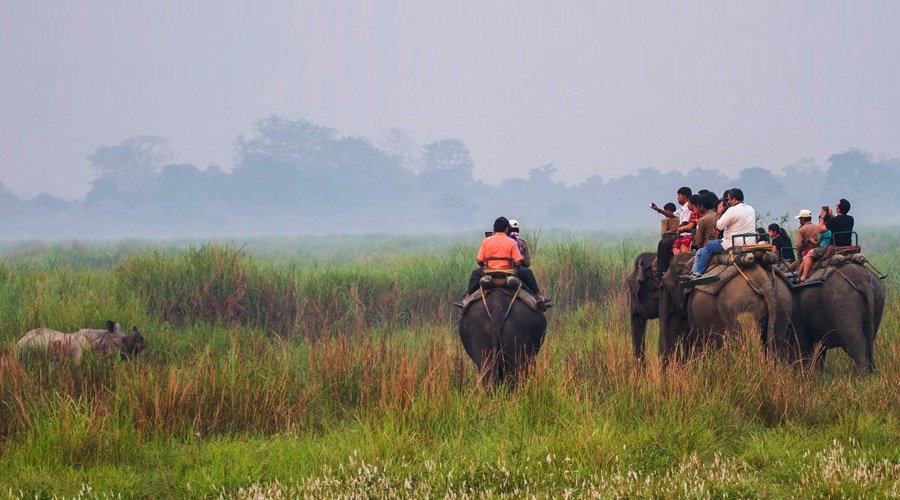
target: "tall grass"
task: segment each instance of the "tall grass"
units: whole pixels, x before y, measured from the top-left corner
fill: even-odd
[[[374,266],[360,263],[341,266],[330,265],[309,267],[279,266],[259,262],[257,258],[236,247],[204,245],[179,253],[156,251],[127,258],[114,269],[122,284],[138,296],[152,314],[167,322],[186,324],[197,322],[216,322],[228,325],[248,325],[288,338],[301,336],[313,338],[340,333],[362,333],[372,328],[398,328],[428,324],[438,319],[449,320],[453,315],[451,301],[462,293],[474,260],[475,248],[461,247],[450,257],[402,256],[386,265]],[[628,264],[612,253],[590,249],[585,242],[570,241],[550,244],[535,269],[537,276],[562,309],[575,308],[586,302],[604,298],[610,289],[620,283]]]
[[[561,305],[549,313],[550,326],[532,378],[516,393],[477,391],[473,366],[460,347],[449,302],[464,287],[475,248],[446,249],[444,258],[405,254],[380,263],[296,264],[277,262],[233,246],[206,245],[179,251],[142,251],[98,269],[92,265],[44,266],[38,261],[8,263],[0,267],[0,481],[15,495],[90,495],[120,491],[149,496],[297,494],[513,495],[688,496],[897,496],[900,463],[895,444],[900,441],[900,347],[896,288],[889,286],[888,310],[876,345],[877,374],[857,379],[845,354],[829,356],[824,376],[766,362],[753,335],[665,372],[654,357],[642,368],[631,360],[623,280],[638,247],[620,243],[607,244],[570,239],[541,241],[535,264],[538,278]],[[39,355],[18,356],[12,344],[25,330],[41,325],[62,329],[101,324],[107,317],[143,326],[150,348],[133,363],[87,357],[80,366]],[[900,269],[900,253],[884,253],[874,259],[890,273]]]

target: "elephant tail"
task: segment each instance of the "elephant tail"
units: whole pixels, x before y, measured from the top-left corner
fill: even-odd
[[[490,341],[489,366],[491,366],[491,376],[495,383],[503,380],[504,376],[502,372],[503,368],[503,347],[501,342],[502,336],[502,330],[506,320],[505,316],[506,308],[509,304],[500,298],[507,298],[511,300],[516,300],[511,297],[507,297],[505,294],[497,292],[489,295],[485,305],[489,309],[490,317],[489,331]],[[494,300],[490,300],[492,295]]]
[[[875,337],[875,311],[876,307],[875,300],[874,287],[872,282],[873,278],[873,274],[866,269],[866,273],[869,281],[869,286],[862,287],[864,291],[864,296],[867,304],[868,316],[865,322],[864,329],[867,359],[871,362],[873,358],[873,353]]]

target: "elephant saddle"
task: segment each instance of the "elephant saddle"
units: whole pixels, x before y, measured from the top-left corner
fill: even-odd
[[[509,296],[510,300],[517,300],[519,301],[534,311],[541,311],[538,306],[538,301],[532,292],[527,288],[523,286],[520,289],[517,284],[515,287],[504,284],[500,286],[492,286],[488,287],[482,286],[463,301],[463,313],[474,304],[481,304],[483,301],[482,294],[501,293]]]
[[[743,251],[737,252],[730,251],[722,254],[715,255],[703,277],[715,276],[717,280],[697,285],[691,289],[714,296],[719,294],[730,281],[741,274],[742,269],[760,265],[773,266],[778,259],[774,253],[757,248],[744,247]],[[781,270],[773,267],[774,274],[785,282],[790,283]]]
[[[853,247],[848,251],[834,251],[815,262],[813,270],[808,277],[807,282],[826,281],[833,273],[838,268],[844,265],[852,263],[860,265],[864,265],[868,262],[864,254],[858,253],[859,247]],[[846,247],[837,247],[840,248],[848,248]]]

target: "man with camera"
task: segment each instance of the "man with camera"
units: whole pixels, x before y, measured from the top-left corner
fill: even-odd
[[[744,195],[741,189],[733,188],[727,191],[717,209],[717,215],[716,228],[723,231],[723,237],[719,239],[713,239],[697,252],[691,274],[684,276],[685,280],[694,280],[700,278],[706,271],[713,255],[723,253],[732,247],[734,235],[750,233],[755,233],[756,223],[756,217],[755,210],[750,206],[744,203]],[[756,237],[744,237],[742,244],[755,243]]]

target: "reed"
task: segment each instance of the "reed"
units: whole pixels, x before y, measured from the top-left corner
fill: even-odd
[[[65,266],[45,265],[39,257],[0,264],[0,482],[11,496],[101,496],[108,493],[155,496],[351,495],[622,496],[889,496],[899,494],[900,464],[894,444],[900,440],[900,352],[897,292],[890,282],[888,305],[876,345],[877,373],[862,380],[853,376],[850,361],[842,354],[829,356],[824,375],[766,361],[753,334],[664,371],[653,355],[642,368],[631,361],[623,279],[638,248],[619,243],[542,239],[535,272],[561,305],[551,312],[547,337],[531,378],[515,392],[481,392],[474,387],[475,372],[455,333],[456,311],[448,304],[466,282],[473,247],[444,248],[442,258],[403,253],[377,262],[288,262],[231,245],[140,250],[97,268],[91,259]],[[62,329],[101,324],[107,317],[143,326],[150,348],[131,363],[87,357],[81,365],[15,351],[14,342],[26,330],[41,325]],[[893,276],[900,267],[900,253],[884,252],[873,259]]]

